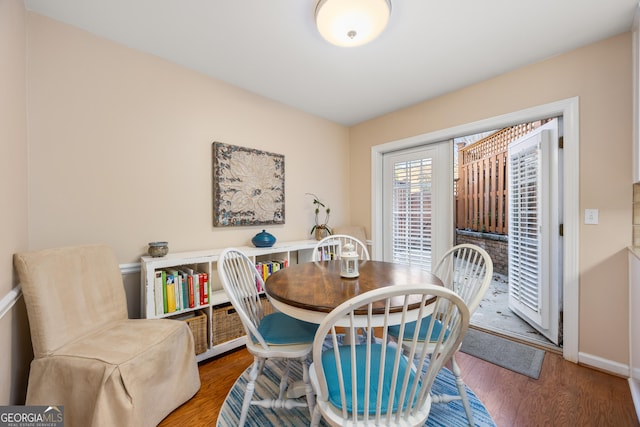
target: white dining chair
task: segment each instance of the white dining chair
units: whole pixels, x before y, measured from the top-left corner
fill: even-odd
[[[314,401],[314,394],[310,384],[307,360],[312,350],[312,344],[318,325],[302,321],[279,312],[265,315],[258,289],[264,289],[263,279],[250,259],[238,249],[227,248],[220,254],[217,265],[219,277],[223,287],[243,324],[246,334],[246,348],[255,357],[246,388],[238,426],[244,426],[250,405],[257,405],[267,408],[281,408],[290,409],[296,407],[308,406],[310,413],[313,413]],[[278,398],[252,401],[256,381],[267,359],[284,359],[286,363],[285,373],[281,379]],[[286,397],[286,393],[289,386],[289,366],[293,359],[302,364],[303,380],[305,384],[306,402]]]
[[[313,253],[312,261],[316,261],[337,260],[341,259],[342,253],[342,249],[345,245],[350,244],[358,255],[358,260],[370,260],[369,252],[365,244],[358,239],[350,235],[342,234],[334,234],[324,238],[317,243]],[[367,338],[365,331],[361,331],[362,340]],[[350,337],[345,339],[349,340],[357,335],[347,334]]]
[[[347,244],[352,244],[360,260],[369,260],[370,258],[368,250],[365,244],[361,241],[353,236],[342,234],[338,234],[325,237],[317,243],[313,252],[313,261],[339,260],[341,256],[342,248]]]
[[[354,297],[334,309],[319,326],[313,345],[313,363],[310,368],[311,381],[317,395],[311,425],[316,427],[322,418],[333,426],[385,425],[390,426],[423,426],[429,415],[432,401],[431,389],[437,374],[457,349],[468,327],[470,315],[465,303],[453,292],[443,287],[425,284],[391,286],[370,291]],[[425,325],[428,332],[434,339],[430,357],[425,347],[417,345],[419,328],[414,328],[414,335],[404,352],[387,336],[388,326],[395,323],[403,333],[409,322]],[[339,345],[342,329],[366,328],[371,335],[376,327],[383,335],[374,342],[369,340],[360,345],[353,341],[348,345]],[[402,311],[392,312],[390,307],[401,300]]]
[[[469,244],[460,244],[449,249],[438,262],[432,272],[442,280],[445,287],[451,290],[461,297],[467,306],[471,315],[477,308],[490,285],[493,274],[493,262],[485,250],[475,245]],[[465,386],[460,369],[456,361],[454,352],[451,357],[451,368],[456,380],[458,396],[444,395],[434,396],[434,403],[446,403],[456,400],[461,400],[470,426],[474,426],[472,414]],[[399,328],[393,326],[389,328],[389,334],[400,341],[407,350],[412,345],[413,331],[415,324],[413,324],[401,334]],[[433,348],[433,343],[425,338],[429,336],[423,323],[419,336],[419,343],[429,349]],[[403,336],[402,341],[397,338]]]

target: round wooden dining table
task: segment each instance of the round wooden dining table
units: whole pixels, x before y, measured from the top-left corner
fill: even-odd
[[[328,313],[345,301],[368,291],[394,285],[417,284],[443,285],[438,277],[416,266],[380,261],[359,261],[359,278],[343,278],[340,274],[340,260],[310,262],[291,265],[272,274],[265,283],[265,290],[273,306],[280,311],[293,317],[313,323],[321,323]],[[401,296],[395,305],[391,303],[391,311],[401,311],[404,300]],[[385,307],[378,307],[379,312],[383,313]],[[415,304],[419,306],[420,300],[416,299]]]

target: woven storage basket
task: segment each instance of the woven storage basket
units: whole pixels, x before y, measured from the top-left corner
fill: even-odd
[[[194,340],[194,349],[196,355],[203,353],[207,350],[207,317],[204,312],[198,311],[195,316],[184,320],[189,326],[192,332]]]
[[[244,336],[245,335],[245,331],[238,314],[231,304],[222,305],[213,307],[213,346]],[[273,307],[266,297],[267,296],[261,296],[264,315],[272,313],[274,311]]]

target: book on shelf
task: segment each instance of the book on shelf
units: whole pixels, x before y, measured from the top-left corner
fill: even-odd
[[[188,268],[182,268],[183,280],[183,295],[185,308],[194,308],[194,281],[193,270]]]
[[[184,266],[162,268],[154,271],[154,280],[153,284],[155,313],[158,316],[186,310],[208,305],[210,301],[210,278],[208,273],[203,271],[196,271],[193,266]]]
[[[185,308],[183,303],[182,292],[183,283],[182,282],[182,276],[177,268],[170,268],[168,271],[173,275],[175,287],[174,286],[175,309],[174,311],[179,311]]]
[[[256,263],[256,265],[255,265],[258,275],[262,277],[262,264],[260,263]],[[263,292],[263,289],[260,281],[257,277],[256,280],[256,288],[258,292]]]
[[[189,290],[188,281],[188,274],[182,270],[178,270],[178,275],[179,273],[181,283],[180,287],[180,291],[181,303],[182,309],[190,308],[189,301],[188,288]]]
[[[205,304],[209,304],[210,303],[211,283],[211,278],[207,276],[207,279],[205,289]]]
[[[175,288],[175,280],[174,276],[170,271],[166,271],[165,277],[166,299],[167,309],[164,313],[171,313],[176,311]]]
[[[271,268],[272,268],[271,264],[267,262],[262,264],[263,270],[263,279],[265,282],[271,273]]]
[[[194,272],[194,306],[197,306],[196,307],[200,305],[200,274],[196,272],[195,274]]]
[[[278,265],[277,269],[282,269],[288,267],[288,260],[284,259],[285,260],[276,260],[272,261],[273,263]]]
[[[177,267],[172,267],[156,270],[154,274],[154,284],[156,315],[169,314],[174,312],[208,305],[210,292],[209,275],[205,272],[199,272],[190,267],[182,266]]]
[[[163,285],[163,275],[161,270],[155,270],[154,273],[154,293],[155,313],[157,316],[164,314],[164,308]]]
[[[189,308],[194,308],[198,299],[196,298],[197,290],[199,286],[199,277],[198,273],[193,270],[193,268],[186,266],[182,267],[187,279],[187,299],[185,302]]]
[[[207,272],[200,272],[200,278],[199,282],[200,286],[199,288],[200,292],[199,297],[200,305],[205,305],[209,303],[209,278]]]
[[[281,268],[280,265],[281,265],[279,261],[272,261],[271,264],[270,274],[272,274],[279,270]]]
[[[168,313],[168,301],[167,297],[166,278],[166,271],[162,270],[161,269],[162,281],[162,295],[163,301],[162,305],[163,309],[163,313]]]
[[[255,264],[257,272],[262,278],[265,282],[269,276],[279,270],[288,267],[288,260],[272,260],[270,261],[260,261]],[[263,292],[258,281],[257,280],[256,285],[258,292]]]

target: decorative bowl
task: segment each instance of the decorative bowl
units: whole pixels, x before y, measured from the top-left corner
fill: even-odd
[[[158,242],[151,242],[149,243],[148,254],[153,257],[161,257],[166,256],[169,250],[168,247],[168,242],[156,241]]]
[[[261,248],[266,247],[270,247],[274,245],[276,241],[276,239],[273,235],[269,233],[264,230],[256,235],[252,238],[252,243],[257,247]]]

